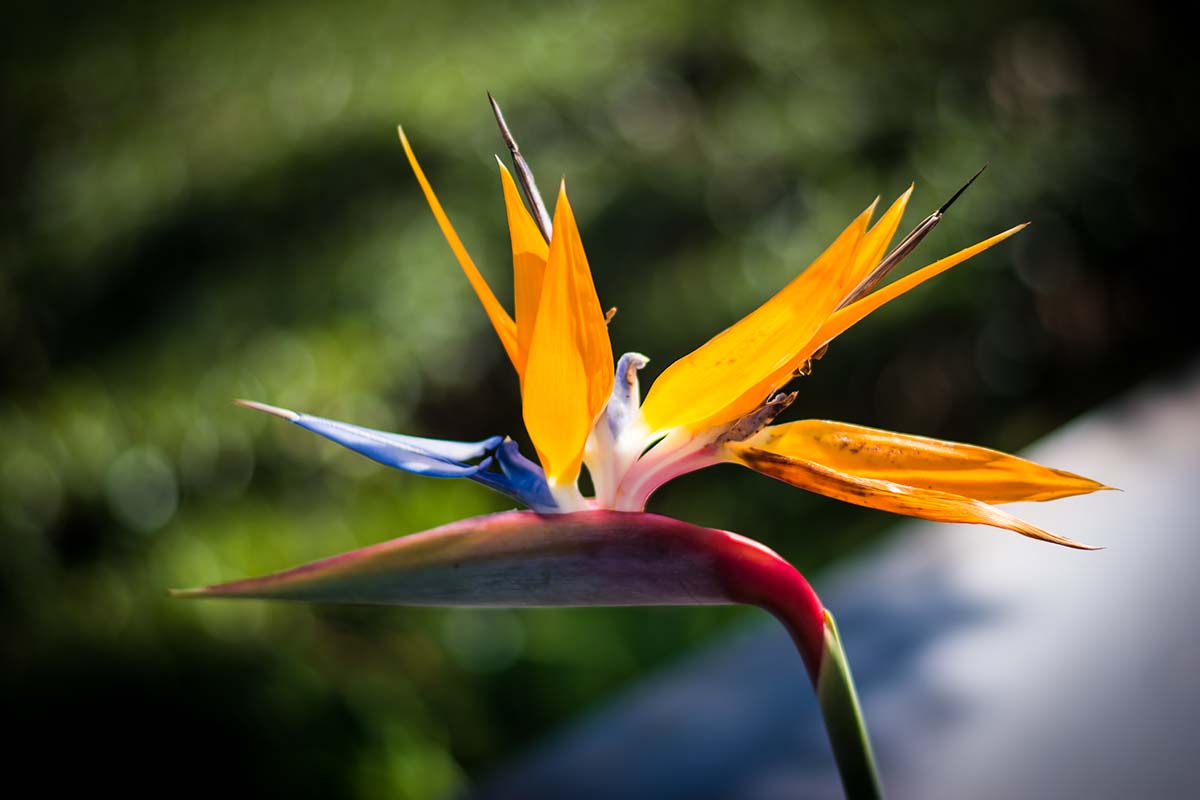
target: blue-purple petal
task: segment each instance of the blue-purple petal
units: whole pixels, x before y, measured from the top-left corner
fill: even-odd
[[[382,464],[413,473],[436,477],[470,477],[485,468],[483,464],[471,465],[458,462],[482,456],[499,444],[502,437],[471,443],[458,442],[397,435],[306,414],[299,414],[291,421],[297,425],[327,438]],[[453,455],[464,456],[457,460]]]
[[[557,509],[557,505],[551,493],[542,468],[534,462],[526,458],[520,453],[517,443],[509,439],[504,441],[497,450],[495,455],[497,463],[525,504],[535,511],[549,511]]]
[[[482,471],[470,477],[474,480],[514,499],[536,512],[557,512],[559,508],[550,491],[542,468],[520,454],[517,443],[508,438],[495,450],[495,461],[502,472]]]
[[[382,464],[420,475],[448,478],[470,478],[539,512],[550,512],[558,510],[541,467],[521,455],[515,442],[499,435],[475,442],[431,439],[385,432],[250,401],[238,400],[237,404],[277,416],[340,444]],[[466,463],[480,458],[477,464]],[[489,469],[498,465],[499,471]]]

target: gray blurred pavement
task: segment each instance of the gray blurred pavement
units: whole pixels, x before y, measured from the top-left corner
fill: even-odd
[[[1054,532],[1109,549],[1093,553],[1071,551],[983,527],[910,523],[883,547],[843,568],[821,575],[815,587],[838,618],[890,798],[1111,798],[1200,796],[1200,527],[1196,511],[1200,487],[1200,368],[1148,387],[1055,433],[1024,454],[1036,460],[1087,475],[1125,490],[1008,509]],[[621,798],[762,800],[841,796],[832,759],[800,660],[781,628],[765,621],[668,670],[651,677],[490,777],[473,794],[480,800]]]

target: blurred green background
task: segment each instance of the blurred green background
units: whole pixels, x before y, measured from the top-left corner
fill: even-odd
[[[0,385],[0,686],[18,757],[49,789],[77,781],[155,796],[179,786],[257,796],[430,798],[453,794],[632,680],[758,614],[736,609],[455,612],[170,601],[164,590],[257,574],[511,504],[477,486],[394,473],[293,427],[229,405],[241,396],[380,428],[459,440],[509,432],[524,440],[512,371],[422,200],[394,133],[401,121],[460,233],[501,297],[511,297],[504,214],[492,155],[503,150],[483,94],[495,92],[544,187],[566,175],[603,304],[618,306],[613,347],[651,356],[643,381],[751,309],[802,268],[877,193],[887,201],[918,182],[906,228],[937,206],[985,161],[992,166],[905,268],[918,266],[1028,218],[1030,230],[909,296],[844,336],[804,382],[790,417],[819,416],[1014,449],[1196,351],[1181,284],[1195,256],[1177,243],[1195,132],[1193,45],[1149,4],[1050,1],[1008,3],[329,3],[19,4],[7,10],[0,54]],[[653,498],[652,509],[759,537],[810,573],[877,540],[892,520],[725,466],[678,481]]]

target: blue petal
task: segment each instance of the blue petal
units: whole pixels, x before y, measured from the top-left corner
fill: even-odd
[[[243,405],[286,419],[297,425],[327,438],[382,464],[413,473],[435,477],[471,477],[484,470],[491,464],[491,458],[475,466],[459,462],[481,457],[493,450],[503,441],[503,437],[497,436],[478,442],[469,443],[407,436],[389,433],[247,401],[238,401]]]
[[[517,443],[508,438],[495,452],[495,461],[501,467],[502,473],[480,471],[471,478],[522,503],[534,511],[546,513],[560,510],[550,491],[542,468],[520,454]]]
[[[418,450],[452,462],[465,462],[480,458],[496,449],[505,438],[501,436],[495,436],[476,442],[461,442],[450,440],[440,440],[374,431],[369,432],[378,435],[398,446]]]
[[[497,435],[477,442],[462,442],[422,438],[379,431],[250,401],[238,400],[238,404],[280,417],[327,438],[383,464],[416,474],[448,478],[469,478],[511,498],[538,512],[553,512],[559,510],[540,466],[521,455],[516,442]],[[482,459],[476,464],[465,463],[476,458]],[[501,471],[490,471],[494,463]]]
[[[302,414],[293,423],[349,448],[382,464],[414,473],[436,477],[469,477],[483,469],[483,465],[466,465],[439,454],[438,450],[457,452],[486,452],[467,443],[399,436],[323,418]]]

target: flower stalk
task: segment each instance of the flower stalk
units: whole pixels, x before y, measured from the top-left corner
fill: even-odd
[[[833,616],[827,609],[824,613],[825,621],[825,645],[816,687],[817,697],[824,723],[847,798],[869,800],[883,797],[882,787],[854,682]]]

